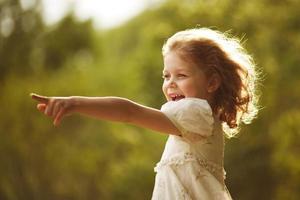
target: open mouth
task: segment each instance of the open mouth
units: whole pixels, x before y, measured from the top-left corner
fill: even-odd
[[[170,96],[172,100],[173,101],[177,101],[186,97],[184,95],[176,94],[174,95],[170,95]]]

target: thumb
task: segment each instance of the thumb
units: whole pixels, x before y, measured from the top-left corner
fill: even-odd
[[[44,112],[47,106],[46,104],[40,103],[41,104],[37,104],[37,108],[39,111]]]

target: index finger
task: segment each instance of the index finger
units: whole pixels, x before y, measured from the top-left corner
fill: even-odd
[[[44,96],[38,95],[33,93],[29,94],[31,95],[32,99],[36,100],[42,103],[46,103],[46,105],[49,101],[49,98]]]

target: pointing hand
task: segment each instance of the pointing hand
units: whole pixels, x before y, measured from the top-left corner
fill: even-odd
[[[63,117],[71,113],[72,104],[71,101],[71,97],[48,97],[39,95],[32,93],[30,94],[32,98],[33,99],[37,101],[38,101],[37,108],[38,110],[42,112],[46,115],[50,117],[54,118],[54,121],[53,123],[56,127],[60,123]]]

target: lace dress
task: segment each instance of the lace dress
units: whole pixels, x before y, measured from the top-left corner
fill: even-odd
[[[195,98],[185,98],[178,101],[169,101],[162,106],[161,110],[174,124],[181,132],[182,136],[169,135],[161,160],[154,169],[156,173],[154,189],[152,196],[152,200],[226,200],[231,199],[224,182],[225,176],[225,172],[223,168],[224,144],[224,138],[222,130],[221,123],[213,117],[211,109],[206,100]]]

